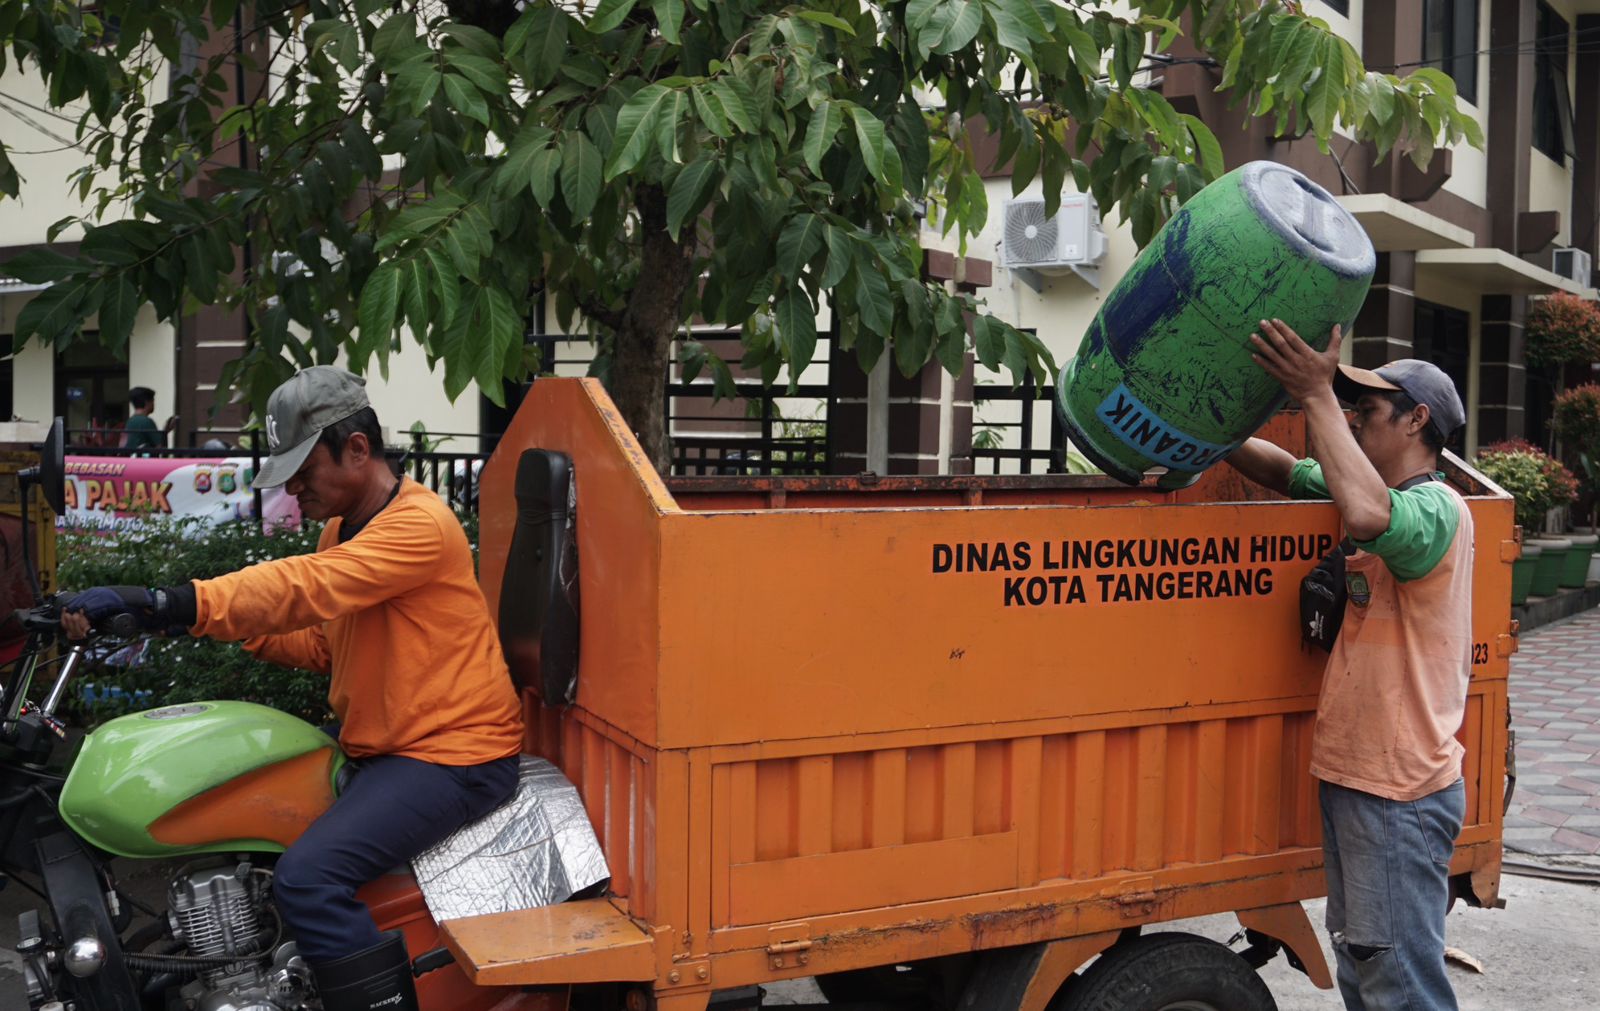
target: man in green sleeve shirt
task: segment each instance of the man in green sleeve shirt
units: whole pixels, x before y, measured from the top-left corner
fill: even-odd
[[[153,390],[145,387],[135,387],[129,391],[131,414],[125,426],[122,447],[130,449],[140,449],[161,447],[165,445],[164,435],[151,417],[154,409],[155,397]]]
[[[1394,575],[1402,581],[1415,580],[1428,575],[1448,551],[1460,520],[1455,497],[1443,482],[1443,474],[1434,470],[1427,480],[1405,490],[1391,492],[1390,526],[1373,541],[1352,541],[1356,548],[1379,556]],[[1333,499],[1319,463],[1307,458],[1293,463],[1286,494],[1295,499]]]
[[[1310,771],[1319,781],[1328,894],[1327,922],[1336,956],[1338,985],[1349,1011],[1454,1011],[1457,1007],[1443,958],[1451,854],[1466,813],[1461,744],[1454,738],[1463,720],[1470,667],[1473,527],[1465,501],[1438,474],[1438,453],[1466,416],[1452,381],[1431,363],[1406,358],[1371,372],[1338,364],[1340,333],[1336,326],[1327,351],[1318,353],[1280,321],[1263,321],[1253,340],[1256,361],[1303,407],[1316,460],[1297,460],[1274,444],[1253,438],[1228,458],[1233,467],[1256,482],[1297,498],[1332,498],[1355,550],[1346,559],[1347,600],[1342,624],[1325,668],[1313,737]],[[1338,399],[1354,404],[1354,417],[1347,421]]]

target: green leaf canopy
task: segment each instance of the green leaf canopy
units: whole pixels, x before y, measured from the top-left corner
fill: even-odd
[[[13,275],[52,284],[19,314],[16,340],[68,341],[98,312],[102,340],[120,347],[141,304],[170,319],[193,300],[240,307],[255,338],[228,378],[258,402],[289,367],[346,355],[359,368],[411,339],[442,371],[452,397],[476,382],[489,396],[526,374],[521,342],[542,295],[565,328],[591,332],[622,409],[650,442],[671,342],[691,321],[746,330],[746,367],[793,378],[816,352],[816,314],[825,307],[864,367],[888,350],[899,369],[965,368],[965,355],[1043,380],[1054,368],[1042,344],[990,315],[978,300],[924,281],[919,209],[930,206],[959,250],[983,227],[989,205],[972,131],[992,130],[1016,192],[1039,179],[1051,213],[1069,176],[1109,214],[1117,209],[1143,244],[1180,202],[1225,170],[1213,130],[1142,84],[1139,70],[1183,35],[1214,60],[1242,109],[1326,144],[1336,125],[1425,162],[1439,144],[1483,141],[1446,76],[1425,68],[1404,78],[1367,71],[1349,44],[1287,0],[1140,0],[1062,4],[1031,0],[921,0],[873,5],[856,0],[600,0],[599,4],[365,1],[237,8],[228,0],[108,0],[93,7],[0,0],[0,43],[47,82],[52,106],[76,108],[88,164],[76,180],[91,206],[77,256],[38,254],[12,262]],[[304,42],[303,58],[288,73],[262,74],[289,41]],[[17,195],[20,180],[0,141],[0,194]]]

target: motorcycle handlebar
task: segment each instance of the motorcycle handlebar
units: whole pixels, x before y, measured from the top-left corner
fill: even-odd
[[[32,632],[57,633],[61,628],[62,614],[72,607],[75,595],[61,594],[36,607],[19,609],[13,612],[15,618],[25,630]],[[125,639],[134,638],[144,631],[135,615],[123,612],[94,624],[92,628],[95,632]]]

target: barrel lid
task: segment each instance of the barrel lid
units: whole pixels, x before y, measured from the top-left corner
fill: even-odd
[[[1276,162],[1256,161],[1241,167],[1240,188],[1265,224],[1279,234],[1297,252],[1344,277],[1371,277],[1376,265],[1375,252],[1368,236],[1357,220],[1324,189],[1296,170]]]

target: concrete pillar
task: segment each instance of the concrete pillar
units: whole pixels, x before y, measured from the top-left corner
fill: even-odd
[[[906,377],[892,364],[892,350],[886,350],[869,375],[864,375],[854,352],[841,350],[835,345],[830,358],[830,381],[835,392],[830,425],[833,473],[852,474],[869,471],[883,475],[971,474],[971,444],[974,379],[972,357],[967,354],[961,376],[951,377],[937,361],[931,361],[913,377]],[[930,250],[925,259],[924,279],[950,283],[967,292],[992,284],[992,265],[987,261]]]
[[[1477,441],[1480,446],[1511,437],[1522,437],[1526,431],[1526,370],[1524,354],[1524,324],[1527,300],[1525,296],[1487,295],[1481,299],[1480,350]]]
[[[1489,75],[1486,88],[1480,85],[1480,102],[1486,102],[1488,121],[1486,144],[1491,223],[1490,244],[1515,255],[1520,252],[1518,232],[1521,216],[1528,210],[1533,121],[1532,111],[1536,61],[1530,41],[1536,36],[1536,0],[1490,0]]]
[[[1375,368],[1395,359],[1411,357],[1414,343],[1415,305],[1415,253],[1410,251],[1392,251],[1379,254],[1371,288],[1355,323],[1353,338],[1350,342],[1352,364],[1362,368]]]
[[[1579,41],[1575,64],[1576,82],[1572,95],[1574,107],[1576,158],[1573,164],[1573,195],[1571,211],[1571,244],[1592,254],[1600,253],[1600,47],[1589,41],[1600,37],[1600,14],[1590,14],[1577,17],[1575,28]]]

